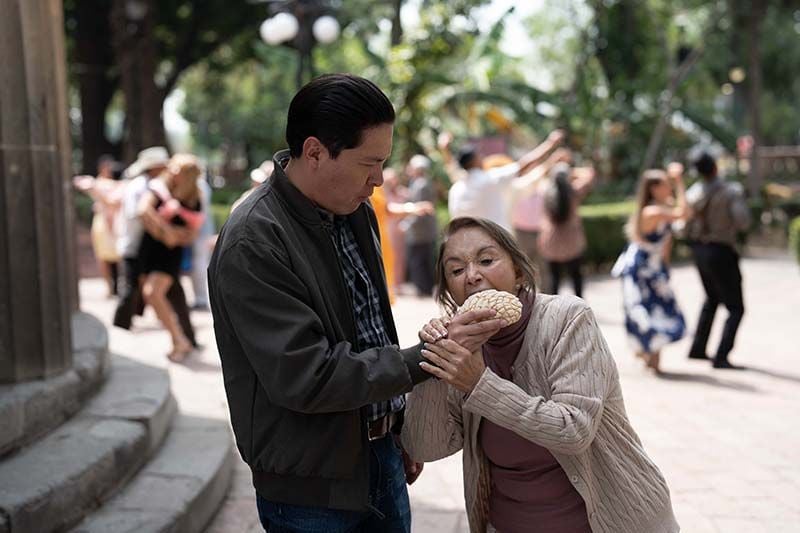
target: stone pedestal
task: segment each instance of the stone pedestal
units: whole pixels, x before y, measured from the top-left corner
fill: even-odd
[[[0,162],[0,383],[17,382],[56,375],[72,366],[70,312],[77,307],[70,180],[70,149],[67,120],[65,61],[62,0],[0,0]]]

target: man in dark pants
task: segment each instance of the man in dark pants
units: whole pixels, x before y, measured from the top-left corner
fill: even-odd
[[[139,279],[141,272],[138,255],[144,229],[138,215],[140,199],[146,190],[149,180],[157,176],[165,169],[169,159],[168,151],[162,147],[151,147],[140,152],[138,158],[125,172],[129,180],[123,192],[121,226],[118,241],[118,250],[123,259],[124,274],[119,292],[119,298],[113,321],[114,326],[130,329],[134,314],[141,314],[144,306]],[[189,318],[189,310],[185,295],[180,283],[176,281],[169,289],[167,297],[177,316],[182,330],[191,343],[197,347],[195,333]],[[182,229],[165,227],[164,231],[170,233],[176,244],[182,236]]]
[[[695,166],[702,179],[687,191],[687,201],[692,211],[688,236],[694,259],[706,293],[706,298],[699,319],[689,357],[693,359],[707,359],[706,347],[717,307],[720,303],[724,304],[729,313],[713,362],[713,367],[720,369],[742,369],[728,361],[728,356],[734,345],[735,336],[744,313],[742,290],[742,279],[738,264],[739,256],[735,248],[737,232],[746,229],[750,222],[750,214],[739,185],[724,182],[717,174],[717,167],[713,157],[704,153],[695,161]]]
[[[405,228],[405,235],[407,262],[407,279],[415,286],[418,296],[432,296],[435,282],[434,266],[436,251],[436,242],[438,235],[438,227],[436,217],[434,212],[410,215],[401,222],[401,227]],[[407,166],[407,174],[410,180],[409,187],[409,201],[414,203],[423,202],[436,203],[436,192],[429,176],[430,161],[425,155],[417,154],[412,157]]]
[[[289,149],[274,154],[274,173],[234,210],[220,233],[209,268],[210,301],[233,429],[240,454],[251,468],[260,520],[269,533],[304,532],[344,532],[409,533],[410,511],[406,485],[418,477],[422,465],[411,462],[399,449],[395,437],[402,426],[406,392],[429,376],[420,368],[422,344],[403,349],[399,348],[381,261],[377,218],[367,199],[383,181],[382,166],[391,153],[394,110],[387,97],[372,82],[355,76],[340,74],[317,77],[296,94],[289,107],[286,134]],[[460,314],[449,323],[448,337],[474,352],[505,323],[485,310]]]

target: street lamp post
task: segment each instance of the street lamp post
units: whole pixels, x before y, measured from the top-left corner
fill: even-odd
[[[264,42],[270,45],[286,44],[298,51],[299,60],[296,81],[298,89],[304,84],[304,73],[308,71],[308,79],[313,78],[314,72],[312,53],[313,47],[318,43],[325,44],[335,41],[339,34],[340,28],[335,18],[329,14],[330,10],[321,0],[289,0],[285,1],[271,2],[277,12],[261,24],[260,35]]]

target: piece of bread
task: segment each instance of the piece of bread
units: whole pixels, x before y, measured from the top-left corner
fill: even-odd
[[[474,294],[467,298],[465,302],[457,309],[455,314],[460,314],[467,311],[487,308],[494,309],[497,313],[495,317],[505,319],[509,325],[515,323],[520,319],[522,310],[522,302],[514,295],[504,291],[498,291],[493,289],[489,289]]]

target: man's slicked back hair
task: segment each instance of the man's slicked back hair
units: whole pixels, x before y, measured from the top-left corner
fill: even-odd
[[[364,130],[384,124],[392,124],[395,119],[395,111],[387,96],[371,81],[351,74],[328,74],[316,78],[303,87],[293,98],[289,107],[286,133],[286,137],[292,159],[300,157],[306,139],[313,136],[319,139],[335,160],[343,149],[355,148],[361,143]]]

